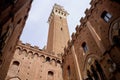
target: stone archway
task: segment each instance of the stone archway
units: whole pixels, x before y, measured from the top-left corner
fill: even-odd
[[[88,78],[86,79],[91,80],[106,80],[106,78],[103,70],[99,62],[100,58],[100,57],[94,54],[89,54],[88,56],[87,54],[84,64],[85,62],[84,67],[84,69],[85,73]]]
[[[86,71],[87,73],[88,80],[106,80],[106,78],[101,66],[97,60],[94,60],[92,64],[89,64],[89,69],[88,66]]]
[[[100,60],[100,57],[94,53],[90,53],[89,55],[88,53],[84,61],[84,65],[83,70],[87,70],[87,67],[90,65],[88,64],[92,64],[95,60]]]

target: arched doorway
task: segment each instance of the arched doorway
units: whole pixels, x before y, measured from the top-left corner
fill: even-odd
[[[92,56],[88,58],[87,59],[86,69],[87,79],[90,80],[106,80],[106,77],[100,64],[98,61],[98,59]]]

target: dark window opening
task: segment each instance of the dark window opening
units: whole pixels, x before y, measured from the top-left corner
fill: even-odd
[[[70,66],[68,66],[67,69],[68,73],[68,77],[70,77],[71,73]]]
[[[28,16],[27,15],[23,18],[26,20]]]
[[[104,11],[101,16],[101,18],[103,18],[105,22],[109,22],[112,16],[111,14],[105,11]]]
[[[57,10],[56,11],[57,13]]]
[[[13,2],[10,0],[5,0],[5,2],[4,3],[8,4]]]
[[[30,8],[28,8],[27,12],[31,11],[30,10]]]
[[[91,70],[93,74],[93,76],[95,80],[99,80],[98,74],[97,73],[94,67],[93,66],[92,64],[91,66]]]
[[[2,64],[2,60],[0,60],[0,67]]]
[[[61,63],[58,59],[57,62],[58,63],[60,64]]]
[[[62,17],[59,18],[62,19]]]
[[[50,58],[48,57],[46,57],[46,61],[50,62]]]
[[[112,0],[110,1],[116,2],[120,4],[120,0]]]
[[[63,29],[64,28],[61,28],[61,32]]]
[[[52,71],[48,71],[48,75],[47,80],[54,80],[54,73]]]
[[[17,3],[18,0],[5,0],[5,3],[9,3],[13,4]]]
[[[52,71],[48,71],[48,75],[53,76],[54,74]]]
[[[64,59],[63,58],[62,63],[64,63]]]
[[[18,61],[14,61],[13,64],[14,65],[19,66],[20,63]]]
[[[120,30],[119,28],[118,34],[120,37]]]
[[[82,47],[85,53],[89,52],[88,51],[88,47],[86,43],[84,42],[82,45]]]
[[[20,23],[22,19],[21,19],[16,23],[19,24]]]
[[[113,38],[113,42],[115,45],[120,47],[120,36],[114,36]]]

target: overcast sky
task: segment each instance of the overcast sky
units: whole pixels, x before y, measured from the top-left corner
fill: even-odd
[[[53,5],[56,3],[64,7],[65,11],[66,9],[70,15],[67,18],[68,24],[70,35],[74,32],[75,32],[75,27],[80,24],[80,18],[84,16],[85,16],[84,13],[85,10],[91,6],[89,4],[91,0],[33,0],[32,6],[30,12],[29,11],[29,16],[26,22],[26,24],[22,34],[20,40],[22,40],[23,43],[29,43],[33,46],[35,45],[41,47],[39,48],[43,48],[47,43],[47,39],[48,35],[49,24],[47,22],[49,16],[51,12]]]

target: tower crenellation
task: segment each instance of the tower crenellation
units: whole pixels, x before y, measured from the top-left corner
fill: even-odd
[[[53,17],[54,14],[59,16],[63,18],[66,18],[69,14],[64,8],[64,7],[57,4],[55,4],[52,10],[48,19],[48,24],[50,22]]]

